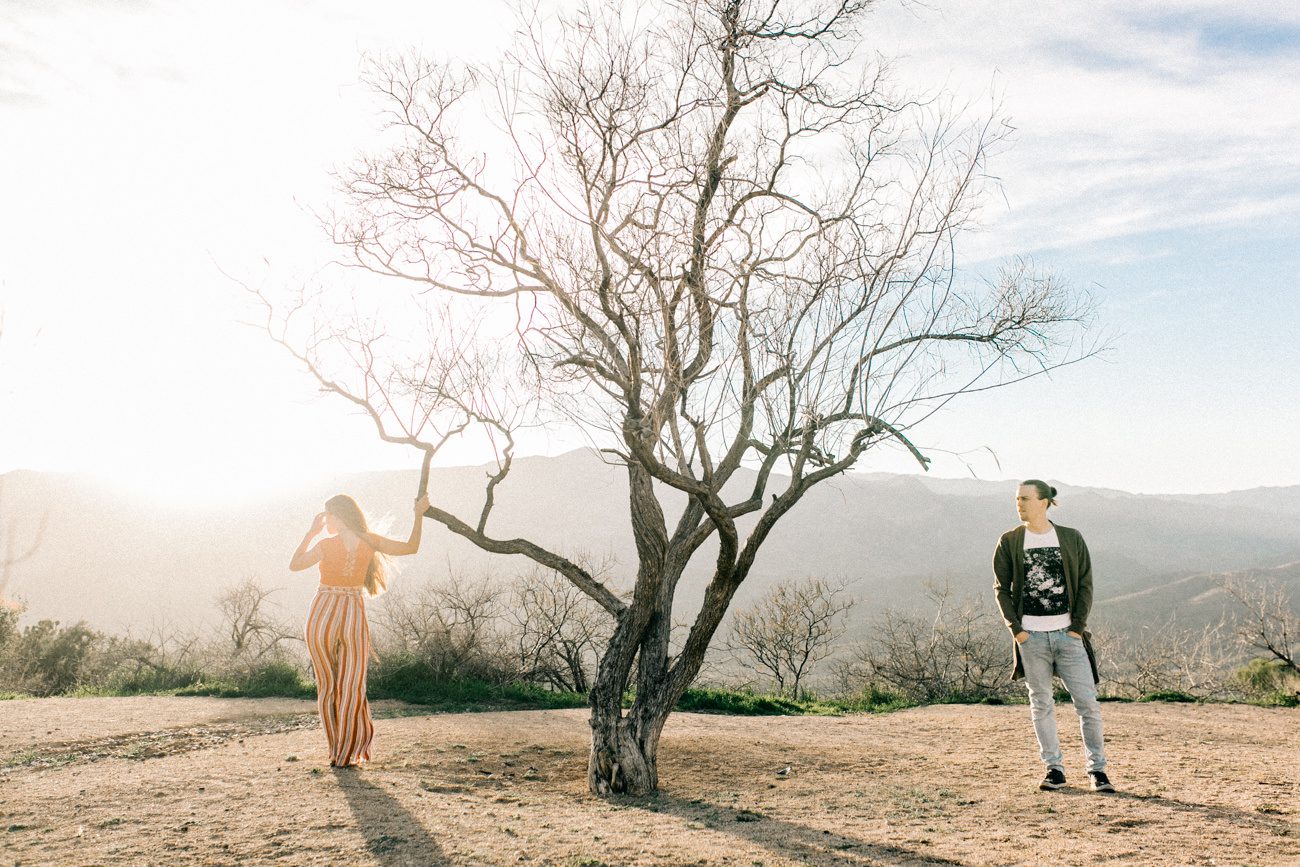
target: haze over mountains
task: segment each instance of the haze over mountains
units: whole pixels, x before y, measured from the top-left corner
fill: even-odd
[[[49,516],[39,553],[15,568],[6,594],[27,604],[27,619],[83,620],[108,631],[141,631],[163,623],[187,629],[216,621],[215,598],[221,590],[251,575],[280,590],[274,598],[293,619],[304,613],[316,583],[314,572],[289,573],[288,558],[327,496],[342,491],[354,494],[371,515],[390,516],[389,535],[406,536],[417,473],[383,472],[340,475],[290,495],[235,507],[198,504],[181,507],[125,497],[84,476],[15,471],[4,476],[0,521],[24,531]],[[778,525],[738,598],[743,603],[780,579],[814,574],[846,581],[861,603],[855,617],[924,603],[926,581],[946,582],[960,594],[991,600],[990,558],[998,534],[1014,525],[1013,482],[941,479],[910,475],[850,474],[817,487]],[[1097,614],[1125,624],[1177,616],[1190,621],[1209,618],[1223,606],[1210,573],[1258,570],[1298,591],[1300,575],[1300,486],[1194,496],[1155,496],[1061,485],[1061,505],[1051,513],[1056,521],[1084,532],[1094,559]],[[567,555],[613,558],[612,584],[627,587],[635,566],[623,470],[582,449],[561,456],[517,459],[509,478],[499,487],[487,531],[498,538],[523,536]],[[421,554],[403,560],[395,586],[441,578],[452,568],[467,576],[508,578],[531,569],[526,560],[488,555],[429,521]],[[433,470],[430,489],[434,502],[473,523],[482,507],[485,467]],[[678,590],[681,617],[699,603],[713,551],[703,550]],[[668,491],[663,497],[671,524],[681,498]],[[737,480],[737,492],[752,484],[752,474]]]

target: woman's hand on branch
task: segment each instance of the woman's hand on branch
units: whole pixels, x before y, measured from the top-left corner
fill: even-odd
[[[399,556],[417,553],[419,549],[424,512],[429,508],[429,501],[426,494],[416,498],[413,509],[414,513],[412,529],[408,540],[404,542],[375,534],[368,534],[367,539],[374,549],[378,552],[392,556]]]

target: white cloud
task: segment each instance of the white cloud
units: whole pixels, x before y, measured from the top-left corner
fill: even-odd
[[[1226,51],[1206,44],[1201,32],[1220,13],[1215,4],[1015,3],[952,4],[935,11],[915,8],[882,16],[885,29],[905,56],[898,68],[920,85],[944,79],[978,105],[995,88],[1018,132],[1013,149],[993,161],[1011,209],[999,217],[996,207],[984,213],[992,231],[977,242],[983,255],[1000,256],[1016,251],[1073,246],[1152,231],[1248,221],[1263,215],[1299,219],[1300,159],[1300,52]],[[1300,26],[1300,13],[1291,12],[1291,25],[1281,25],[1270,3],[1237,7],[1234,20],[1252,28]]]

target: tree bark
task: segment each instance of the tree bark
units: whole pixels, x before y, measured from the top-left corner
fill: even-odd
[[[625,713],[622,708],[622,696],[592,691],[592,740],[588,775],[589,789],[593,794],[604,796],[613,794],[648,795],[658,790],[657,754],[660,737],[666,720],[680,697],[680,690],[674,690],[668,676],[667,666],[659,666],[656,670],[638,674],[638,692],[631,708]]]

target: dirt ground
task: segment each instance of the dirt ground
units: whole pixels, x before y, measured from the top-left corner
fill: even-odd
[[[1300,710],[1161,704],[1104,704],[1115,796],[1087,792],[1077,725],[1067,704],[1059,709],[1071,787],[1055,794],[1035,790],[1040,774],[1027,707],[937,706],[875,716],[763,718],[676,714],[667,725],[661,748],[661,793],[655,798],[600,801],[585,792],[588,731],[583,710],[431,715],[395,704],[378,704],[375,761],[361,771],[331,770],[310,701],[147,698],[0,701],[0,861],[15,864],[621,864],[783,865],[1092,863],[1175,864],[1300,864]]]

